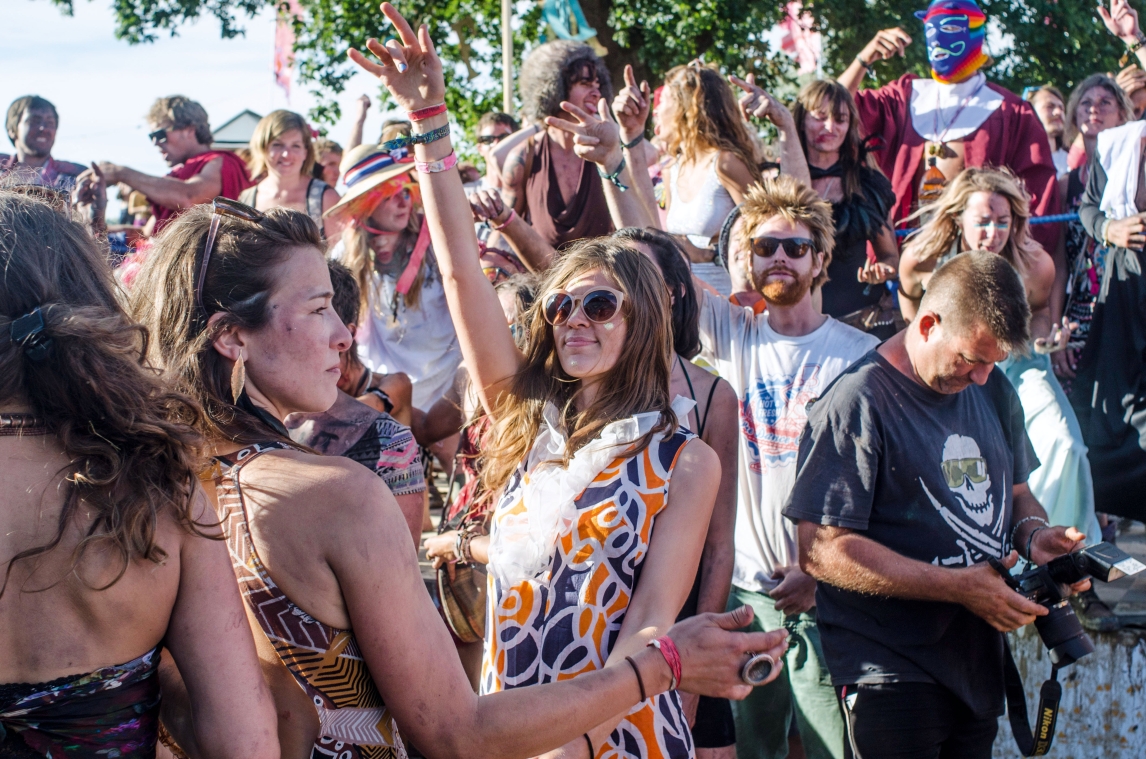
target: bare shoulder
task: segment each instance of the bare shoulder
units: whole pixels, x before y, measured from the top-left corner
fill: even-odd
[[[334,188],[328,186],[325,192],[324,190],[322,203],[323,211],[330,210],[328,209],[338,203],[340,196]]]
[[[686,443],[678,456],[674,478],[679,474],[709,477],[711,473],[720,471],[720,463],[718,455],[702,438],[696,437]]]
[[[358,524],[372,512],[377,517],[379,502],[394,499],[381,480],[371,471],[357,462],[343,457],[325,456],[297,450],[280,450],[262,455],[244,468],[240,480],[244,492],[303,523],[321,527],[325,532],[332,526],[342,529]]]

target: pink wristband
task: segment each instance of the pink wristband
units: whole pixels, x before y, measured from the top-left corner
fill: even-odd
[[[679,652],[672,640],[667,636],[652,640],[648,645],[656,647],[661,652],[670,668],[671,675],[670,690],[675,690],[680,683],[682,672],[682,665]]]
[[[437,105],[424,108],[414,111],[408,112],[408,117],[411,122],[415,122],[430,118],[447,112],[447,106],[444,102]]]
[[[415,162],[417,170],[422,173],[439,173],[447,171],[453,168],[457,165],[458,159],[456,152],[452,151],[449,155],[439,161],[425,162],[419,161]]]
[[[490,224],[491,228],[498,231],[505,229],[517,216],[515,209],[511,209],[511,211],[504,222],[501,225],[494,223],[491,219]]]

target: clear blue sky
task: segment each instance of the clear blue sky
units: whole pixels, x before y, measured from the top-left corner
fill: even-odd
[[[290,108],[305,114],[313,102],[305,86],[294,82],[290,104],[274,81],[272,70],[274,15],[268,10],[244,23],[248,34],[231,40],[220,40],[218,23],[210,17],[181,29],[178,38],[161,37],[156,43],[132,46],[115,38],[111,0],[75,0],[75,17],[66,17],[48,0],[0,0],[5,37],[0,49],[0,108],[22,95],[38,94],[52,101],[60,112],[60,127],[53,156],[82,163],[105,159],[151,173],[166,173],[168,168],[146,137],[145,113],[156,97],[181,93],[202,103],[216,126],[246,108],[262,115],[276,108]],[[340,99],[344,115],[349,114],[352,101],[365,92],[376,100],[377,81],[363,74],[354,78]],[[383,117],[374,107],[366,126],[366,137],[378,135]],[[350,131],[346,119],[329,132],[334,140],[344,142]],[[0,152],[11,152],[6,134]]]

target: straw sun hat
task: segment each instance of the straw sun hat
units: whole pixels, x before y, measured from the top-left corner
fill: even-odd
[[[371,213],[377,203],[391,193],[382,186],[390,180],[407,175],[415,168],[414,158],[405,147],[389,152],[380,145],[361,145],[347,152],[339,165],[347,190],[338,203],[325,212],[323,216],[338,219],[356,218]]]

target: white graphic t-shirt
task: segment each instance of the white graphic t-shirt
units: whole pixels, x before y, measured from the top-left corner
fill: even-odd
[[[733,585],[764,594],[779,584],[772,576],[777,568],[798,564],[795,525],[780,514],[795,481],[799,442],[807,420],[807,402],[819,397],[836,376],[878,344],[878,339],[829,317],[823,325],[811,333],[797,337],[781,335],[769,327],[767,314],[754,315],[751,310],[732,305],[729,301],[704,292],[701,305],[700,322],[703,355],[732,386],[739,398],[740,420],[738,489]]]

